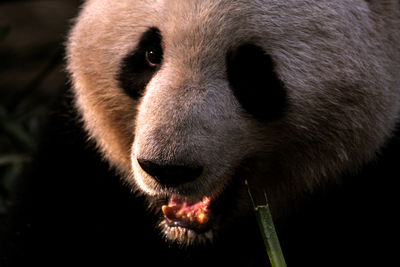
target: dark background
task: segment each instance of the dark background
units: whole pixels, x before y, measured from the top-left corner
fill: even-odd
[[[64,46],[68,30],[72,24],[72,19],[78,12],[78,7],[81,1],[73,0],[46,0],[38,1],[32,0],[24,1],[0,1],[0,219],[7,214],[8,208],[14,200],[15,187],[24,169],[32,160],[33,154],[37,148],[42,128],[56,99],[67,88],[67,80],[63,62]]]

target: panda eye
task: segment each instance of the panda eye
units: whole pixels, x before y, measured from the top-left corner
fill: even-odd
[[[148,49],[145,54],[146,60],[150,67],[155,67],[161,63],[162,59],[161,53],[159,52],[155,49]]]
[[[136,48],[125,56],[122,60],[120,66],[120,70],[117,74],[116,78],[118,81],[120,86],[126,94],[135,99],[139,99],[142,95],[147,85],[157,71],[159,70],[163,60],[162,36],[159,28],[152,27],[143,33]]]

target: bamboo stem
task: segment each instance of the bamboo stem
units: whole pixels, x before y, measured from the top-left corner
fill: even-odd
[[[248,189],[249,196],[254,210],[256,215],[256,217],[266,248],[269,259],[271,263],[272,267],[285,267],[287,266],[283,255],[279,241],[273,221],[265,191],[264,192],[265,199],[266,203],[265,205],[258,205],[256,206],[253,198],[251,194],[249,186],[246,179],[245,183]]]

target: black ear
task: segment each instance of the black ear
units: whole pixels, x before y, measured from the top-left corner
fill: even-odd
[[[274,65],[272,59],[261,47],[251,44],[244,44],[235,50],[228,53],[226,58],[227,72],[228,80],[235,96],[245,110],[250,114],[257,119],[267,121],[276,120],[282,117],[286,108],[287,103],[286,94],[286,90],[274,71]]]
[[[128,95],[135,99],[137,99],[141,97],[147,85],[153,76],[159,69],[162,63],[163,52],[161,44],[162,40],[162,36],[158,28],[152,27],[142,34],[141,38],[136,48],[123,59],[120,65],[120,70],[117,77],[120,86],[124,91]],[[149,62],[149,53],[151,56],[152,61]],[[155,61],[158,64],[154,64]]]

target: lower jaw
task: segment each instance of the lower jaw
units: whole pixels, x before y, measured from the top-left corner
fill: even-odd
[[[164,219],[160,222],[159,226],[167,241],[176,243],[180,245],[186,246],[197,245],[202,245],[213,242],[214,236],[214,231],[215,231],[212,227],[208,227],[200,230],[197,230],[189,228],[176,225],[172,225],[166,220],[168,219]]]

